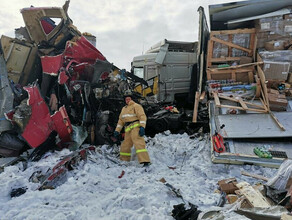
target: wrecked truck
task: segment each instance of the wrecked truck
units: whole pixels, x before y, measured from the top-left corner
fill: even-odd
[[[35,149],[35,156],[53,148],[60,149],[64,148],[77,149],[87,137],[89,143],[103,143],[111,141],[114,123],[117,119],[119,110],[123,107],[122,92],[129,87],[127,80],[131,73],[124,72],[124,78],[120,77],[120,69],[108,62],[101,52],[96,49],[78,30],[73,24],[67,13],[70,1],[66,1],[65,5],[61,8],[54,7],[46,8],[23,8],[21,12],[26,26],[16,29],[17,38],[1,37],[1,64],[2,102],[0,148],[0,155],[6,157],[17,156],[23,151],[29,148]],[[110,118],[112,127],[108,125]]]
[[[201,104],[196,123],[192,123],[195,93],[198,83],[197,65],[198,59],[197,51],[198,47],[198,42],[192,42],[172,41],[164,39],[147,50],[145,54],[134,57],[131,66],[131,72],[135,75],[144,79],[148,84],[139,83],[135,83],[134,91],[142,95],[149,102],[162,103],[170,105],[170,109],[174,107],[180,111],[175,114],[171,114],[165,110],[161,112],[162,114],[155,113],[154,115],[149,115],[146,129],[150,128],[155,134],[166,130],[176,130],[182,127],[189,133],[193,133],[202,127],[205,132],[208,131],[208,110],[205,104]],[[163,113],[168,113],[168,115],[163,115]],[[153,116],[157,114],[157,118]]]
[[[120,141],[113,137],[113,133],[121,109],[124,105],[123,92],[129,89],[133,91],[134,96],[143,106],[148,119],[148,127],[145,134],[152,135],[167,130],[178,132],[189,124],[191,114],[185,111],[173,112],[174,107],[161,103],[151,102],[134,89],[139,83],[146,87],[149,85],[147,81],[131,72],[120,69],[106,59],[101,52],[86,39],[87,34],[83,35],[74,25],[67,13],[70,1],[66,1],[63,7],[57,7],[25,8],[21,10],[25,26],[15,30],[16,38],[12,38],[5,36],[1,36],[1,65],[2,87],[1,94],[3,106],[1,116],[0,156],[5,157],[16,157],[27,149],[34,149],[29,159],[36,160],[48,150],[67,148],[75,150],[84,142],[97,145],[104,144],[114,144]],[[189,132],[193,132],[196,127],[188,126]]]
[[[291,36],[291,9],[292,1],[280,1],[261,0],[257,1],[248,1],[209,5],[210,22],[211,26],[209,30],[203,7],[199,8],[200,17],[199,38],[199,47],[198,54],[201,58],[201,62],[198,61],[200,79],[200,84],[196,93],[196,101],[199,101],[200,94],[207,93],[209,100],[210,132],[211,148],[211,158],[214,163],[241,164],[253,164],[272,167],[279,167],[284,160],[292,156],[291,107],[291,52],[290,48]]]

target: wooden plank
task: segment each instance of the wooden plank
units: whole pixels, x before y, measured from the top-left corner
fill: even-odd
[[[193,121],[191,122],[196,123],[197,121],[198,110],[199,102],[200,94],[197,90],[195,97],[195,100],[193,114]]]
[[[241,108],[243,107],[228,105],[222,105],[222,104],[219,106],[217,107],[226,108],[231,108],[240,110],[244,110],[246,109]],[[262,113],[267,113],[267,111],[265,110],[258,109],[248,108],[247,110],[250,111],[252,111]]]
[[[228,96],[223,96],[225,95],[218,94],[218,97],[228,100],[236,102],[239,102],[236,98]]]
[[[250,36],[250,46],[249,47],[252,51],[253,52],[250,54],[248,54],[254,58],[254,54],[255,48],[254,49],[255,39],[255,33],[251,33]]]
[[[206,93],[206,91],[203,91],[202,94],[201,94],[199,99],[200,101],[204,100]]]
[[[215,104],[218,108],[221,104],[218,96],[218,93],[217,92],[213,92],[214,100],[215,100]]]
[[[259,77],[261,84],[261,85],[263,92],[263,98],[267,106],[268,110],[270,110],[268,98],[268,94],[267,89],[265,77],[264,73],[261,68],[260,65],[257,65],[257,73]],[[261,59],[258,53],[257,58],[257,60],[261,61]]]
[[[248,68],[232,69],[233,68],[227,69],[222,69],[222,70],[219,68],[208,68],[207,70],[211,71],[213,75],[214,74],[227,73],[231,73],[233,72],[238,73],[242,73],[246,72],[247,73],[251,71],[252,71],[253,68]]]
[[[240,103],[239,99],[238,99],[234,97],[225,96],[220,94],[218,94],[218,97],[221,98],[231,101],[233,101],[239,103]],[[246,105],[249,105],[260,108],[261,109],[266,109],[264,105],[263,106],[249,102],[244,101],[240,98]]]
[[[269,179],[266,177],[259,175],[255,174],[251,174],[245,171],[241,171],[241,175],[252,177],[260,180],[268,181]]]
[[[245,101],[245,104],[256,107],[258,108],[267,110],[265,105],[259,105],[254,103],[248,102]]]
[[[211,67],[212,66],[212,62],[213,52],[214,42],[209,40],[208,42],[208,46],[207,61],[207,67]]]
[[[245,48],[233,43],[226,41],[220,39],[215,37],[211,37],[211,39],[209,40],[213,41],[226,45],[230,47],[238,49],[246,52],[250,54],[252,53],[252,50],[248,48]]]
[[[256,95],[255,96],[256,98],[260,97],[261,93],[261,84],[259,79],[257,75],[255,75],[256,87]]]
[[[283,213],[281,216],[281,220],[292,220],[292,218],[291,214],[287,213]]]
[[[253,59],[254,61],[256,57],[257,47],[258,38],[257,37],[255,33],[254,40],[253,53]],[[259,61],[258,59],[257,61]]]
[[[260,98],[260,100],[264,107],[267,112],[268,112],[267,106],[265,104],[262,98]]]
[[[248,72],[249,83],[253,83],[254,79],[253,74],[253,72],[249,71],[251,72]]]
[[[223,57],[221,58],[211,58],[211,62],[216,62],[214,63],[218,62],[222,62],[235,61],[239,61],[240,59],[240,57]]]
[[[238,100],[240,104],[244,110],[248,110],[248,108],[246,104],[244,102],[241,97],[238,97]]]
[[[207,80],[212,80],[211,71],[207,71],[209,70],[205,71],[207,72]]]
[[[232,57],[232,47],[228,47],[228,57]],[[233,36],[234,35],[230,34],[228,36],[228,41],[231,42],[232,42],[233,38]]]
[[[236,81],[236,73],[234,69],[231,73],[231,76],[232,80]]]
[[[239,65],[227,67],[219,68],[207,68],[211,70],[216,70],[214,69],[219,70],[232,69],[236,69],[244,67],[253,66],[260,65],[258,64],[263,64],[263,62],[253,62],[255,63],[251,63]]]
[[[214,36],[215,35],[221,35],[236,34],[240,34],[255,33],[256,29],[255,31],[255,28],[250,28],[252,29],[241,29],[229,30],[213,31],[210,32],[210,37]]]
[[[253,207],[271,207],[271,206],[265,197],[261,194],[259,190],[253,188],[249,183],[245,182],[241,182],[235,185],[239,188],[239,190],[240,194],[245,196],[245,197],[248,201]]]
[[[264,98],[263,97],[264,97],[263,90],[261,90],[261,93],[263,99],[262,99],[267,109],[268,109],[267,106],[267,104]]]
[[[206,68],[202,68],[204,67],[205,55],[203,52],[200,56],[200,66],[201,66],[200,70],[199,79],[199,83],[197,91],[200,93],[202,92],[203,82],[203,77],[205,69]]]
[[[269,112],[269,113],[274,120],[280,128],[284,131],[286,130],[284,126],[280,123],[276,116],[270,111]]]

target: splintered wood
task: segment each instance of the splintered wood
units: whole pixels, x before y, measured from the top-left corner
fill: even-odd
[[[243,101],[241,97],[231,97],[225,96],[216,92],[213,92],[213,94],[215,102],[216,107],[222,108],[239,109],[237,110],[252,111],[262,113],[267,113],[268,111],[264,105],[260,105],[249,102]],[[240,104],[240,106],[227,105],[221,104],[221,103],[219,98],[235,102]]]
[[[240,189],[236,192],[244,196],[248,202],[252,207],[263,207],[263,208],[267,207],[271,207],[271,206],[265,197],[261,194],[259,190],[253,188],[249,183],[245,182],[241,182],[235,185]]]

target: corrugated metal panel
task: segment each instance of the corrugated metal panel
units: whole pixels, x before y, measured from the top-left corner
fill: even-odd
[[[245,18],[264,14],[279,10],[292,5],[292,0],[254,0],[252,1],[245,1],[228,3],[224,4],[210,5],[209,8],[211,30],[228,29],[225,23],[228,21]]]

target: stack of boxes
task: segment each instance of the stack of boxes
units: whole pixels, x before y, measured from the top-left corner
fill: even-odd
[[[266,80],[269,81],[268,85],[274,84],[273,89],[269,88],[268,98],[270,105],[271,110],[278,111],[286,111],[288,103],[287,98],[285,94],[292,94],[287,92],[288,86],[289,88],[292,83],[292,14],[288,14],[281,16],[276,16],[264,18],[259,19],[255,21],[256,34],[257,38],[257,46],[259,55],[264,63],[262,69],[265,75]]]

